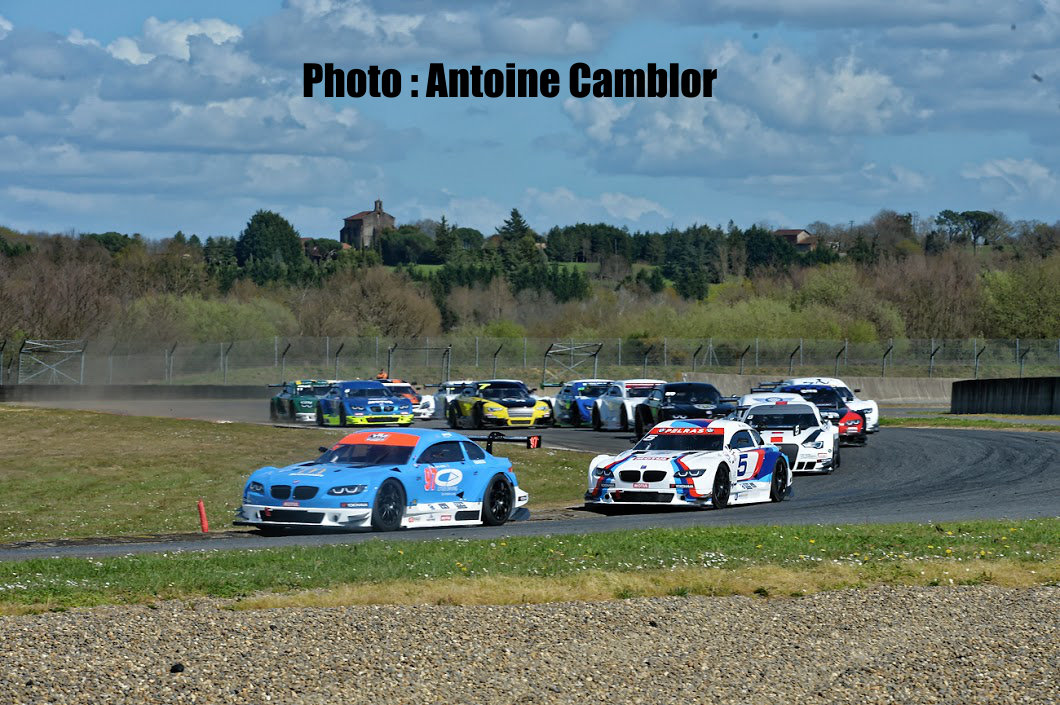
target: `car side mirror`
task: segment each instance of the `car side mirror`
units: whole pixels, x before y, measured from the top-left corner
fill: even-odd
[[[859,388],[855,388],[853,391],[856,393],[860,393],[861,391],[861,389]]]

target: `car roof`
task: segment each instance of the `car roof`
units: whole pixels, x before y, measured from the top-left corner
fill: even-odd
[[[808,401],[799,395],[791,392],[757,392],[744,395],[738,401],[739,406],[744,407],[758,403],[771,403],[776,401],[803,402]]]
[[[816,385],[822,385],[834,387],[848,387],[841,379],[830,377],[804,377],[789,379],[784,381],[782,386],[799,385],[813,384]]]
[[[608,384],[612,382],[612,380],[606,379],[594,379],[581,379],[571,380],[565,383],[567,385],[592,384]]]
[[[795,401],[790,401],[783,400],[776,402],[756,402],[747,406],[746,411],[746,415],[762,407],[769,407],[782,406],[788,409],[798,409],[801,407],[805,407],[812,413],[817,411],[817,407],[811,402],[803,400]]]
[[[632,384],[637,385],[658,385],[668,383],[664,380],[654,379],[628,379],[624,380],[615,380],[613,384],[628,385]]]
[[[378,381],[360,380],[355,380],[353,381],[344,381],[337,384],[337,386],[347,389],[385,389],[384,385]]]
[[[379,442],[384,445],[416,445],[408,441],[414,438],[421,443],[431,443],[441,441],[472,441],[462,434],[450,430],[418,428],[379,428],[351,433],[339,440],[337,444],[347,444],[365,442]]]
[[[717,389],[713,384],[702,382],[671,382],[663,385],[664,390],[694,389],[699,388],[708,387],[716,391]]]
[[[741,430],[752,430],[751,426],[744,422],[728,419],[685,419],[664,421],[654,425],[649,433],[655,432],[657,429],[672,428],[707,429],[711,432],[728,434]]]
[[[792,389],[821,391],[826,390],[834,390],[834,385],[818,384],[792,384],[790,385],[783,385],[777,389],[780,390],[788,390]]]

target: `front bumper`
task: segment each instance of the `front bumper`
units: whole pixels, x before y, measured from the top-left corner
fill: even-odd
[[[859,432],[855,433],[840,433],[840,443],[843,445],[856,445],[858,446],[867,444],[867,434],[863,432]]]
[[[413,413],[405,414],[374,414],[362,416],[346,415],[347,426],[386,425],[392,425],[411,424],[415,418]],[[340,426],[340,419],[338,415],[323,414],[324,425],[333,426]]]
[[[290,526],[346,528],[371,528],[371,503],[360,502],[364,507],[344,508],[280,507],[252,504],[243,504],[236,512],[234,524],[252,526]]]
[[[315,422],[316,418],[315,411],[310,411],[306,412],[297,412],[295,415],[295,422]]]
[[[506,427],[531,427],[539,425],[551,425],[552,421],[552,414],[537,414],[530,416],[491,416],[488,412],[483,415],[482,419],[485,426]]]

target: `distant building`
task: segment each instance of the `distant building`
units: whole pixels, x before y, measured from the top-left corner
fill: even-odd
[[[811,233],[803,229],[781,229],[774,231],[774,235],[783,238],[793,245],[798,252],[807,252],[816,248],[819,243],[819,238]]]
[[[384,212],[381,199],[376,199],[374,210],[359,212],[344,219],[344,225],[340,232],[340,241],[354,248],[361,249],[372,247],[382,231],[395,228],[395,220],[393,216]]]

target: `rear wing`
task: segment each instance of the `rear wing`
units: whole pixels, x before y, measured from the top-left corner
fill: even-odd
[[[775,391],[777,387],[782,385],[784,381],[763,381],[751,388],[750,393],[767,392]]]
[[[719,403],[724,404],[737,404],[740,398],[741,397],[735,396],[724,396],[719,398]]]
[[[518,436],[507,436],[500,432],[495,431],[485,436],[468,436],[467,439],[477,442],[484,442],[487,452],[492,454],[494,442],[525,443],[525,447],[529,449],[537,449],[542,447],[542,436],[538,435]]]

